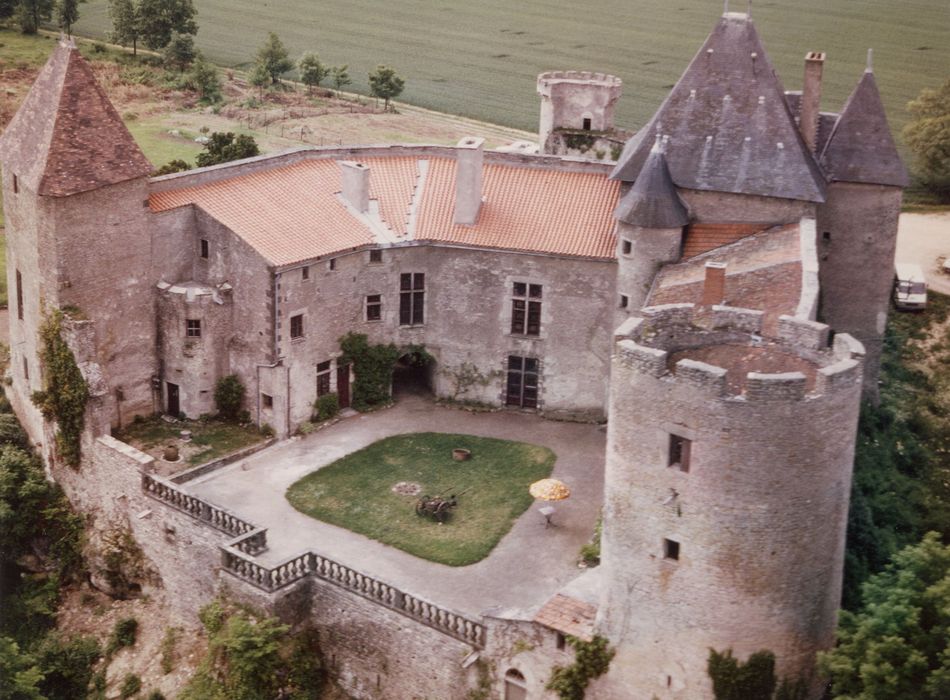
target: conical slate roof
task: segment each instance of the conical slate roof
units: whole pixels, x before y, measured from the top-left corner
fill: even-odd
[[[814,159],[803,142],[787,105],[783,89],[750,18],[740,13],[726,12],[650,122],[629,141],[611,177],[629,182],[636,180],[647,158],[654,139],[658,134],[669,135],[667,161],[673,179],[680,188],[759,195],[820,202],[824,200],[824,179]]]
[[[89,66],[72,43],[61,42],[54,50],[20,108],[0,138],[0,161],[8,172],[13,172],[25,186],[41,195],[65,196],[148,175],[153,167],[138,147],[113,106],[95,79]]]
[[[820,162],[829,180],[906,187],[909,183],[909,177],[894,143],[873,73],[868,68],[846,102],[821,155]]]
[[[621,199],[614,213],[615,218],[630,225],[654,229],[678,228],[686,225],[689,221],[688,211],[678,194],[670,174],[661,140],[658,138],[632,187]]]

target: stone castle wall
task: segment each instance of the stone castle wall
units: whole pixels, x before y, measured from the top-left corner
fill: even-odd
[[[735,394],[724,368],[689,358],[689,349],[730,346],[734,357],[749,352],[749,334],[761,329],[761,313],[715,307],[707,319],[696,318],[691,304],[644,309],[644,319],[631,318],[620,331],[612,371],[603,544],[604,592],[598,620],[602,631],[618,648],[604,698],[655,697],[662,699],[712,697],[705,665],[710,649],[732,649],[739,659],[764,648],[776,653],[778,675],[812,680],[816,651],[833,646],[841,581],[849,494],[860,393],[862,348],[847,336],[837,336],[833,350],[827,348],[828,327],[784,316],[770,349],[798,356],[790,371],[775,374],[749,373],[742,394]],[[688,472],[669,464],[671,434],[691,441]],[[687,356],[671,368],[670,352],[682,352]],[[677,559],[672,556],[665,541],[678,543]]]

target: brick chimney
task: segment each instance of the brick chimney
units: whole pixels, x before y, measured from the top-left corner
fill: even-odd
[[[342,195],[345,201],[361,213],[366,213],[369,208],[369,183],[370,169],[364,164],[352,161],[338,161],[342,175]]]
[[[819,118],[822,75],[825,58],[824,52],[809,52],[805,58],[805,66],[803,87],[800,111],[800,129],[804,140],[810,151],[816,152]]]
[[[726,264],[718,262],[708,262],[705,266],[705,275],[703,287],[702,305],[706,306],[722,304],[725,297]]]
[[[454,219],[454,223],[469,226],[476,224],[482,200],[483,158],[484,138],[467,137],[458,142],[456,149],[456,189]]]

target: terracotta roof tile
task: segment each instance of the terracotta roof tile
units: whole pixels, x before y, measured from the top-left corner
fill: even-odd
[[[419,178],[418,159],[410,157],[402,157],[390,158],[374,157],[359,160],[370,168],[370,198],[379,201],[380,216],[396,235],[406,236],[411,202]]]
[[[66,196],[149,175],[152,168],[94,77],[89,66],[73,46],[61,42],[54,50],[17,113],[0,138],[0,160],[28,187],[41,195]]]
[[[596,606],[561,594],[556,594],[546,602],[534,617],[534,622],[538,623],[567,635],[573,636],[586,641],[591,641],[593,634],[593,627],[596,614]]]
[[[453,220],[455,178],[455,163],[452,159],[434,158],[429,161],[429,168],[421,203],[416,239],[440,241],[486,247],[599,258],[613,258],[615,242],[615,222],[612,215],[619,192],[619,184],[608,180],[604,175],[488,164],[484,166],[483,194],[484,200],[476,224],[472,226],[454,225]]]
[[[762,231],[766,228],[766,224],[718,223],[696,223],[688,226],[685,238],[682,258],[687,259],[737,241],[745,237]]]

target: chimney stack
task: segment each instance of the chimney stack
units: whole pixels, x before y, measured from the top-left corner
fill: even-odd
[[[725,296],[726,268],[726,264],[718,262],[708,262],[705,266],[705,277],[703,287],[702,305],[705,306],[717,305],[723,303]]]
[[[456,189],[454,219],[455,224],[470,226],[476,223],[482,201],[483,155],[484,138],[467,137],[458,142],[456,149]]]
[[[342,195],[345,201],[360,213],[366,213],[369,208],[369,180],[370,170],[366,165],[352,161],[338,161],[342,174]]]
[[[823,67],[825,56],[824,52],[809,52],[805,58],[804,80],[800,111],[800,129],[805,142],[811,152],[816,152],[819,121],[821,86]]]

